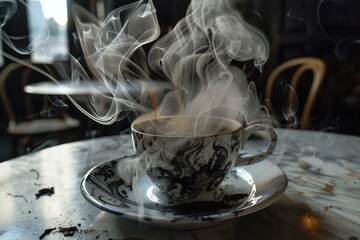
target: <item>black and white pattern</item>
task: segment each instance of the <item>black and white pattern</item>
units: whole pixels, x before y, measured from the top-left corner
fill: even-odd
[[[140,161],[142,166],[151,180],[159,189],[159,193],[165,199],[169,199],[173,201],[183,201],[197,199],[203,199],[214,198],[215,190],[223,180],[225,176],[234,164],[234,160],[237,158],[239,150],[239,144],[240,131],[216,136],[181,138],[172,138],[143,135],[135,133],[133,138],[134,143],[141,154],[138,158],[147,160]]]
[[[132,129],[132,139],[137,156],[138,165],[143,169],[139,169],[134,163],[130,171],[124,171],[124,166],[118,166],[118,172],[128,180],[133,178],[132,174],[138,172],[138,170],[145,170],[146,174],[158,189],[157,194],[163,201],[176,202],[191,202],[218,198],[217,188],[222,182],[224,178],[233,166],[254,164],[263,160],[273,152],[276,145],[276,134],[274,130],[268,126],[261,124],[254,124],[244,128],[239,124],[234,129],[221,132],[216,134],[201,136],[189,136],[185,137],[147,133],[137,126],[140,130],[136,129]],[[249,158],[244,158],[238,154],[243,147],[248,137],[254,133],[265,129],[269,130],[270,137],[269,146],[263,150],[260,154],[256,154]],[[129,186],[129,181],[125,181]],[[128,161],[125,165],[129,166]]]
[[[168,227],[179,228],[198,228],[218,224],[224,221],[255,212],[268,206],[276,201],[283,193],[287,186],[287,177],[281,169],[268,161],[264,161],[258,164],[240,168],[236,167],[231,170],[219,187],[218,191],[221,192],[221,199],[214,201],[203,201],[192,203],[183,203],[176,205],[169,205],[158,198],[156,193],[157,189],[146,175],[140,178],[135,186],[127,186],[122,179],[117,176],[116,171],[116,166],[118,162],[135,156],[130,156],[102,163],[91,169],[84,177],[81,183],[81,192],[88,201],[97,207],[108,212],[133,220],[155,224]]]

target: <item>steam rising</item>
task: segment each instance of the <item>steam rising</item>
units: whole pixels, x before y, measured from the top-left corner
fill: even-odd
[[[92,93],[85,102],[67,96],[85,115],[102,124],[111,124],[126,117],[130,112],[136,115],[149,115],[158,117],[187,116],[195,121],[186,124],[194,126],[198,119],[205,119],[209,117],[223,117],[238,120],[245,125],[255,121],[269,121],[257,97],[255,85],[247,80],[248,68],[252,65],[261,70],[269,55],[269,46],[264,34],[243,19],[231,1],[204,0],[195,0],[190,3],[185,17],[178,22],[171,32],[159,39],[160,29],[153,2],[149,0],[136,2],[113,10],[102,22],[84,9],[78,6],[73,6],[73,17],[82,49],[85,65],[69,54],[71,65],[70,71],[59,63],[54,63],[59,75],[65,80],[70,82],[74,88],[84,84],[90,88]],[[28,53],[46,43],[47,36],[39,36],[38,41],[32,42],[27,51],[16,46],[10,37],[6,39],[7,44],[20,53]],[[202,129],[190,129],[188,134],[201,134]],[[152,46],[147,56],[144,45]],[[61,84],[61,79],[51,78]],[[172,122],[177,126],[181,127],[181,123]]]
[[[230,1],[206,1],[192,1],[188,9],[186,17],[179,21],[173,30],[154,44],[149,52],[150,67],[159,75],[171,82],[174,87],[174,91],[166,95],[164,100],[158,111],[159,116],[185,115],[198,118],[213,116],[237,119],[244,123],[250,122],[259,117],[260,104],[257,100],[254,84],[248,85],[247,78],[242,68],[236,66],[236,62],[245,62],[253,60],[255,65],[261,70],[262,66],[268,58],[268,44],[264,35],[258,30],[245,22]]]
[[[155,40],[160,34],[159,27],[152,2],[143,5],[141,1],[132,4],[116,9],[110,13],[104,22],[99,22],[95,17],[85,10],[79,7],[75,6],[73,10],[74,19],[87,65],[97,82],[104,88],[109,90],[110,95],[105,96],[99,93],[94,88],[94,93],[89,101],[88,109],[92,110],[90,116],[95,120],[103,124],[111,124],[120,119],[120,120],[126,116],[128,110],[142,113],[151,111],[148,107],[145,91],[149,92],[150,77],[145,53],[141,47],[145,44]],[[79,63],[73,59],[72,64],[72,81],[79,81],[86,80],[91,86],[93,82]],[[97,102],[102,102],[102,106],[98,106]]]
[[[74,105],[86,115],[99,123],[108,125],[124,118],[131,112],[140,117],[136,121],[148,118],[155,119],[151,127],[156,133],[186,136],[210,134],[233,130],[239,127],[237,122],[230,126],[220,125],[216,119],[223,118],[237,120],[245,126],[254,122],[269,122],[268,115],[260,103],[254,83],[249,84],[247,78],[254,65],[261,71],[269,56],[269,47],[266,38],[262,32],[247,23],[241,16],[232,1],[206,0],[193,0],[189,5],[186,16],[178,22],[171,32],[158,40],[161,32],[152,0],[147,1],[138,1],[114,10],[101,22],[95,16],[78,6],[74,6],[72,10],[75,25],[83,53],[83,59],[86,65],[69,54],[71,69],[59,63],[53,63],[62,79],[58,79],[50,76],[52,80],[60,84],[64,81],[71,83],[74,88],[86,85],[91,91],[91,95],[84,101],[78,101],[73,96],[68,96]],[[122,162],[118,172],[123,178],[127,185],[131,185],[136,195],[139,181],[136,181],[146,174],[139,161],[149,161],[146,156]],[[32,42],[27,50],[17,47],[9,37],[6,43],[19,53],[28,53],[46,44],[47,36],[39,36],[38,41]],[[144,50],[144,45],[151,47],[148,53]],[[5,55],[13,60],[17,60],[9,55]],[[143,204],[141,197],[138,203]],[[145,211],[142,207],[138,211]]]

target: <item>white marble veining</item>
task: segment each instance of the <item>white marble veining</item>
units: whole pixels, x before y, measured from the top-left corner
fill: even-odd
[[[79,186],[81,178],[92,167],[104,161],[133,153],[130,137],[126,135],[95,139],[67,144],[47,149],[7,161],[0,164],[0,239],[39,239],[46,229],[53,229],[48,235],[44,235],[43,239],[63,239],[65,233],[61,232],[61,227],[77,227],[74,235],[65,239],[266,239],[338,239],[353,240],[360,239],[360,138],[319,132],[278,129],[279,141],[276,152],[269,160],[281,167],[287,175],[289,184],[284,196],[274,204],[260,211],[225,223],[214,227],[194,230],[173,230],[127,220],[103,211],[90,204],[82,197]],[[40,189],[54,186],[55,194],[36,198],[36,194]],[[254,151],[262,142],[254,139],[247,146],[247,151]]]

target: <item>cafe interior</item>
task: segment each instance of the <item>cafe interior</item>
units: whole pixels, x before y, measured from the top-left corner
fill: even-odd
[[[298,129],[360,136],[360,79],[359,62],[360,50],[359,37],[360,23],[359,19],[360,5],[357,0],[337,1],[294,1],[238,0],[235,6],[247,22],[261,30],[267,38],[269,51],[266,62],[261,70],[250,68],[247,81],[254,83],[260,100],[277,120],[276,127]],[[34,152],[63,143],[80,140],[120,134],[128,130],[133,117],[130,113],[119,121],[104,125],[87,116],[76,105],[77,101],[69,101],[68,96],[75,89],[61,90],[52,85],[40,90],[30,84],[49,80],[48,76],[39,73],[38,69],[46,69],[55,80],[64,80],[54,69],[53,62],[63,62],[65,66],[70,66],[69,52],[76,60],[83,61],[83,53],[71,10],[75,4],[92,13],[101,21],[114,9],[133,2],[126,0],[59,0],[55,2],[46,0],[29,0],[18,2],[16,11],[11,10],[11,1],[1,1],[1,7],[7,6],[10,16],[2,17],[2,65],[0,69],[1,98],[0,111],[0,161],[4,161],[23,154]],[[170,31],[185,14],[189,1],[174,0],[170,1],[153,0],[162,36]],[[58,47],[47,48],[44,45],[39,51],[27,51],[41,31],[49,31],[50,41]],[[15,40],[11,36],[26,36]],[[32,70],[29,65],[37,67]],[[13,47],[10,42],[18,45]]]
[[[359,155],[360,135],[360,0],[66,0],[0,0],[0,239],[120,239],[124,240],[229,239],[339,239],[360,240],[360,159]]]

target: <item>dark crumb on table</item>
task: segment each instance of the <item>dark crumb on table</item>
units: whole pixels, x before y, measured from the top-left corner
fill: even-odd
[[[42,233],[43,234],[39,236],[39,239],[43,239],[45,236],[49,234],[57,228],[47,228],[49,229],[44,229],[46,230]]]
[[[75,226],[71,227],[65,228],[60,227],[59,230],[59,232],[63,233],[65,237],[70,236],[74,236],[75,232],[78,231],[77,227]]]
[[[52,188],[44,188],[38,191],[39,192],[35,194],[36,198],[36,199],[40,198],[40,197],[45,195],[50,196],[55,193],[54,188],[55,187],[50,187]]]
[[[80,233],[88,234],[89,233],[94,233],[97,231],[94,229],[90,229],[92,228],[88,229],[80,230]]]

